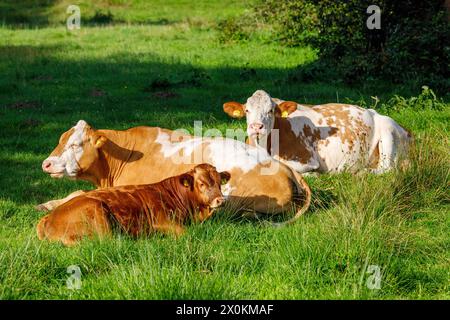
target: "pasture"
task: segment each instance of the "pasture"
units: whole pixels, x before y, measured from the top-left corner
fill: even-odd
[[[265,33],[244,42],[220,42],[217,22],[224,17],[237,16],[244,11],[246,2],[229,0],[197,1],[195,10],[185,1],[156,1],[100,1],[112,4],[111,11],[116,20],[107,25],[83,24],[83,11],[92,18],[94,10],[82,0],[82,29],[69,32],[60,22],[65,16],[67,1],[51,2],[36,16],[24,9],[23,13],[46,21],[33,26],[15,27],[14,21],[4,21],[0,33],[0,299],[450,299],[450,266],[449,143],[450,115],[449,96],[444,96],[444,109],[413,107],[386,109],[390,116],[414,133],[416,141],[410,169],[377,176],[366,174],[344,174],[307,177],[313,193],[313,203],[309,211],[295,224],[284,228],[275,229],[257,221],[229,217],[223,210],[203,224],[189,226],[185,235],[177,239],[157,235],[146,238],[133,239],[118,235],[105,241],[87,240],[72,248],[38,241],[35,230],[36,222],[45,214],[34,209],[35,204],[62,197],[77,189],[93,189],[89,183],[52,179],[42,172],[41,163],[57,144],[60,135],[82,118],[96,128],[124,129],[140,125],[193,129],[194,121],[202,120],[203,129],[245,128],[245,121],[231,120],[222,110],[222,103],[232,100],[243,101],[257,89],[264,89],[273,96],[305,103],[352,102],[374,107],[374,96],[385,102],[395,94],[409,98],[421,94],[421,84],[407,86],[375,82],[350,86],[337,81],[301,83],[289,75],[300,65],[313,61],[317,55],[309,48],[289,48],[270,42]],[[66,285],[70,265],[80,266],[82,284],[80,290],[69,290]],[[371,276],[369,265],[380,269],[381,282],[378,290],[367,284]],[[10,8],[12,17],[16,13],[6,0],[3,8]]]

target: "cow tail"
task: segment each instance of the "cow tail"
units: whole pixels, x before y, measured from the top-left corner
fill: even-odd
[[[299,173],[292,169],[292,171],[297,190],[297,197],[300,198],[300,194],[304,194],[304,199],[294,199],[295,208],[297,210],[294,216],[290,219],[286,221],[278,223],[272,223],[276,227],[280,227],[294,223],[298,219],[309,209],[311,202],[311,190],[309,186],[304,179]]]
[[[46,236],[46,223],[48,219],[48,215],[47,215],[42,218],[41,219],[38,224],[36,228],[37,234],[39,240],[43,240]]]

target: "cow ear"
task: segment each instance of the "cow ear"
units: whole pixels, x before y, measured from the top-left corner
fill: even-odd
[[[245,106],[237,102],[231,101],[233,102],[227,102],[223,105],[223,109],[225,113],[227,113],[230,117],[237,118],[242,118],[245,114]]]
[[[220,173],[221,181],[221,185],[225,185],[230,180],[231,176],[231,174],[229,172],[225,171],[221,172]]]
[[[180,182],[183,187],[188,188],[192,190],[193,188],[194,180],[193,176],[187,173],[182,175],[181,175],[179,179]]]
[[[93,144],[95,148],[99,149],[100,148],[106,143],[107,139],[107,138],[101,135],[97,135],[95,134],[92,139],[92,144]]]
[[[287,118],[289,115],[297,110],[297,103],[292,101],[285,101],[276,106],[275,112],[276,116],[281,116],[279,117]]]

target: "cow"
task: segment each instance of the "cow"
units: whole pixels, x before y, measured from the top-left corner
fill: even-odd
[[[412,139],[411,134],[389,117],[381,115],[372,109],[365,109],[355,105],[334,103],[319,105],[305,105],[273,98],[266,92],[262,90],[258,90],[243,104],[233,101],[228,102],[223,105],[223,111],[233,118],[246,117],[247,125],[248,143],[262,147],[277,159],[286,164],[299,173],[326,172],[332,173],[345,171],[356,172],[362,170],[368,170],[375,173],[383,173],[406,161],[406,154]]]
[[[90,191],[78,196],[63,204],[41,219],[37,226],[37,233],[40,240],[60,241],[67,246],[73,245],[86,236],[90,237],[97,236],[101,237],[111,234],[115,222],[124,233],[135,236],[156,231],[175,234],[177,236],[184,232],[183,226],[189,218],[195,221],[202,222],[210,217],[215,209],[222,205],[224,201],[221,191],[221,184],[226,184],[230,178],[230,174],[226,171],[218,173],[213,166],[206,164],[200,164],[184,174],[168,178],[158,183],[145,185],[114,187]]]
[[[291,223],[307,210],[311,197],[311,192],[305,180],[297,173],[273,158],[264,150],[233,139],[219,138],[197,137],[157,127],[136,127],[125,130],[97,130],[81,119],[76,125],[61,135],[58,145],[42,164],[43,171],[54,178],[66,177],[88,181],[98,188],[154,183],[171,176],[178,175],[190,170],[197,164],[207,163],[215,167],[220,171],[228,171],[231,175],[230,181],[222,187],[224,196],[229,199],[228,204],[233,211],[243,211],[270,214],[284,213],[294,206],[296,214],[290,219],[278,225]],[[38,206],[38,210],[49,211],[83,193],[85,191],[76,191],[65,198],[51,201]]]

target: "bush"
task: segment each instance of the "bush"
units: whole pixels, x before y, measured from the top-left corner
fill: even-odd
[[[251,11],[247,11],[240,16],[236,17],[232,17],[222,20],[218,22],[216,28],[219,32],[219,41],[222,43],[227,43],[241,41],[246,41],[251,38],[255,38],[256,35],[260,36],[265,33],[271,33],[270,27],[261,16],[259,12]]]
[[[449,108],[442,98],[438,98],[432,89],[427,86],[422,86],[422,92],[417,96],[413,96],[408,98],[398,95],[394,95],[385,101],[382,101],[377,97],[372,96],[373,104],[369,103],[363,99],[356,101],[351,99],[347,99],[346,103],[359,105],[365,108],[372,108],[377,110],[384,114],[389,114],[392,112],[399,112],[403,110],[425,111],[429,110],[442,111]]]
[[[395,95],[386,102],[381,104],[380,109],[385,112],[394,111],[399,111],[403,109],[410,108],[417,111],[424,110],[434,110],[441,111],[446,108],[446,104],[442,100],[437,98],[434,92],[428,86],[423,86],[422,91],[420,95],[416,97],[405,98],[399,95]]]
[[[385,77],[395,83],[402,83],[417,79],[424,80],[434,87],[443,91],[448,89],[449,84],[450,38],[450,25],[444,5],[444,0],[427,0],[421,1],[405,0],[401,1],[395,0],[285,0],[281,2],[276,0],[263,0],[253,9],[266,21],[273,24],[278,35],[276,39],[289,46],[310,45],[318,50],[320,59],[325,62],[322,67],[331,68],[348,83]],[[381,29],[368,30],[366,23],[369,16],[365,10],[373,3],[381,8]]]
[[[294,1],[264,0],[255,8],[256,14],[265,22],[273,25],[278,36],[277,40],[281,41],[289,46],[294,46],[306,43],[314,36],[318,34],[315,27],[318,23],[316,8],[314,5],[305,1]]]
[[[241,19],[233,17],[222,21],[218,23],[218,29],[220,30],[219,41],[223,43],[237,41],[247,40],[249,37],[249,33],[246,27],[247,27],[244,21],[246,21],[245,19]]]
[[[105,12],[100,10],[97,10],[94,15],[93,17],[88,20],[88,23],[95,24],[110,24],[114,22],[114,17],[112,13],[109,10]]]

